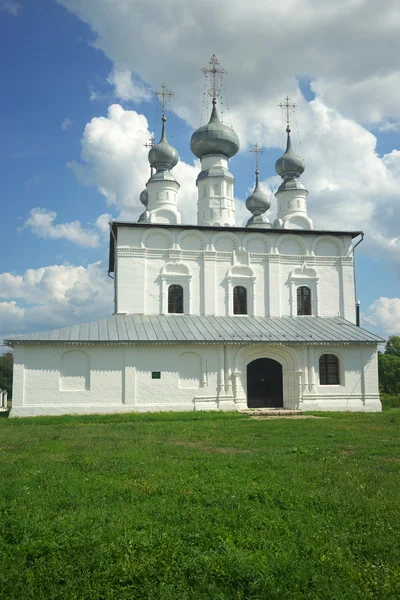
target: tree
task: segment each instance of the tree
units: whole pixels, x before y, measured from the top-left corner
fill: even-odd
[[[4,389],[8,391],[8,396],[11,397],[12,391],[13,367],[13,355],[10,351],[0,356],[0,389]]]
[[[385,347],[385,354],[400,357],[400,336],[390,336],[387,341]]]

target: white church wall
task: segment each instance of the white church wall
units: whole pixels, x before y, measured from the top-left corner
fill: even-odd
[[[182,228],[162,229],[156,227],[142,228],[120,226],[118,230],[117,265],[118,276],[117,280],[118,312],[127,313],[159,314],[165,311],[165,285],[173,283],[173,268],[169,278],[160,277],[161,270],[167,264],[181,264],[186,266],[190,281],[185,283],[185,311],[191,314],[228,315],[232,308],[230,294],[235,283],[233,277],[229,283],[230,269],[239,265],[250,267],[253,272],[253,281],[242,281],[252,298],[249,304],[249,313],[261,316],[296,316],[296,290],[299,285],[306,285],[311,288],[313,299],[313,315],[318,316],[341,316],[355,323],[355,306],[353,260],[352,256],[347,256],[351,247],[351,235],[331,236],[315,234],[248,233],[241,231],[190,230]]]
[[[89,407],[88,412],[95,412],[92,405],[112,407],[122,402],[123,390],[124,347],[113,347],[112,351],[104,347],[86,346],[77,348],[72,346],[39,346],[15,347],[15,366],[14,372],[15,382],[12,411],[14,415],[23,414],[63,414],[65,410],[81,412],[87,412],[84,407]]]
[[[380,411],[376,347],[372,346],[292,346],[257,344],[240,346],[172,344],[168,345],[108,346],[82,345],[77,348],[59,345],[17,346],[15,352],[13,405],[11,416],[26,416],[40,414],[58,414],[171,410],[237,410],[247,408],[247,365],[258,358],[271,358],[283,365],[283,385],[284,407],[293,409],[335,411]],[[324,353],[337,355],[340,362],[340,383],[336,385],[321,385],[319,377],[319,358]],[[63,379],[66,374],[79,386],[64,390]],[[62,364],[68,354],[72,357],[66,372]],[[82,370],[82,353],[87,357]],[[84,369],[89,363],[90,375]]]
[[[165,311],[166,285],[173,283],[173,276],[162,278],[160,274],[165,264],[185,264],[191,283],[185,282],[185,312],[192,314],[225,315],[232,313],[232,301],[230,296],[236,280],[228,281],[230,268],[240,265],[247,266],[253,270],[254,281],[236,281],[249,289],[249,314],[264,316],[296,316],[295,296],[298,285],[308,285],[313,293],[313,315],[332,316],[340,315],[355,323],[355,307],[353,261],[352,256],[343,256],[349,252],[351,236],[331,236],[312,234],[249,233],[241,231],[189,230],[180,228],[165,230],[156,227],[140,228],[120,226],[118,232],[117,265],[118,274],[117,281],[118,312],[123,313],[159,314]],[[303,268],[302,280],[295,274]],[[310,281],[305,281],[310,271]]]

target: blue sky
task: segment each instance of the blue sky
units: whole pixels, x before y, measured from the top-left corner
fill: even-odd
[[[200,3],[187,4],[175,24],[168,22],[167,43],[159,34],[179,3],[171,0],[161,3],[155,0],[153,14],[141,0],[122,1],[35,0],[0,0],[0,56],[3,85],[0,97],[0,185],[3,201],[3,248],[0,272],[7,275],[0,280],[0,301],[3,307],[2,334],[46,328],[46,313],[52,326],[95,318],[110,311],[104,263],[100,263],[93,274],[85,269],[105,258],[107,251],[106,231],[95,223],[100,215],[136,217],[139,212],[136,190],[144,188],[146,153],[142,143],[136,145],[131,166],[144,176],[134,184],[132,207],[122,197],[120,188],[110,182],[108,195],[102,192],[115,155],[109,154],[110,163],[101,162],[108,150],[97,146],[83,133],[87,124],[92,134],[113,122],[107,111],[112,104],[121,105],[124,115],[145,115],[149,130],[159,135],[159,112],[152,91],[164,80],[174,90],[173,109],[168,121],[169,140],[178,150],[189,177],[196,172],[189,146],[191,131],[199,124],[203,88],[200,70],[214,50],[228,70],[227,91],[234,125],[240,135],[243,149],[229,166],[236,178],[235,196],[244,201],[253,180],[254,163],[245,146],[257,141],[265,147],[261,162],[261,175],[265,189],[271,192],[277,184],[273,165],[281,152],[280,115],[276,100],[290,94],[298,104],[297,121],[307,166],[305,181],[310,192],[309,213],[322,228],[366,229],[366,240],[357,250],[357,290],[366,317],[365,326],[384,335],[400,331],[400,271],[398,255],[399,203],[395,191],[399,176],[399,117],[384,94],[396,90],[398,70],[385,53],[386,29],[375,41],[376,53],[382,53],[382,62],[363,69],[359,65],[356,83],[345,70],[345,57],[325,70],[304,49],[304,64],[294,64],[283,77],[281,66],[262,63],[256,48],[246,54],[246,36],[250,36],[237,1],[231,2],[231,23],[236,35],[244,39],[239,61],[231,43],[215,42],[219,25],[202,23],[196,11]],[[338,3],[338,13],[331,14],[332,40],[319,40],[321,62],[330,50],[342,17]],[[365,16],[365,37],[354,35],[354,57],[362,55],[369,35],[367,12]],[[33,284],[26,272],[56,266],[47,282],[36,273]],[[195,23],[200,36],[194,45],[181,22]],[[346,179],[342,162],[347,152],[355,164]],[[28,224],[31,211],[37,207],[47,220]],[[75,229],[89,233],[87,245],[76,245]],[[270,23],[269,2],[256,8]],[[68,226],[68,235],[53,226],[79,222],[79,226]],[[209,11],[222,11],[224,2],[217,7],[206,2]],[[315,22],[306,26],[317,30],[319,14],[315,8]],[[81,159],[81,142],[88,155]],[[172,51],[165,53],[164,43],[170,44]],[[396,5],[388,1],[382,11]],[[373,149],[372,133],[376,138],[376,153]],[[273,9],[277,22],[283,17]],[[257,63],[253,74],[250,61]],[[57,213],[48,220],[49,210]],[[299,8],[308,2],[298,0]]]

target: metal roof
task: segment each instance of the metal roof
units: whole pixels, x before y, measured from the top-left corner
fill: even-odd
[[[114,272],[115,263],[115,240],[117,236],[118,227],[156,228],[191,230],[198,230],[205,231],[209,230],[216,231],[233,231],[231,232],[261,233],[265,235],[269,235],[275,233],[279,234],[310,235],[329,235],[333,236],[350,235],[353,239],[363,233],[360,231],[314,230],[285,229],[267,228],[269,229],[253,227],[250,229],[244,226],[240,227],[187,225],[162,224],[158,223],[141,223],[125,221],[111,221],[111,226],[109,252],[109,273]]]
[[[251,343],[286,344],[308,343],[313,344],[376,344],[382,342],[382,338],[359,327],[339,317],[325,318],[308,316],[294,317],[210,316],[203,316],[172,314],[165,315],[119,314],[101,320],[43,332],[17,336],[4,340],[7,345],[27,344],[126,343],[141,343],[164,344],[179,343],[222,344],[247,344]]]

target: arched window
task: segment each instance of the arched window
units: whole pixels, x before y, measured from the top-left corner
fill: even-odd
[[[340,379],[339,360],[336,355],[330,354],[322,354],[319,360],[319,373],[320,385],[340,385]]]
[[[234,314],[247,315],[247,291],[245,287],[241,286],[235,286],[233,292],[233,310]]]
[[[312,315],[311,304],[311,289],[305,286],[302,286],[297,289],[297,316],[304,315]]]
[[[183,290],[182,286],[174,284],[169,286],[168,291],[168,313],[184,313],[183,298]]]

